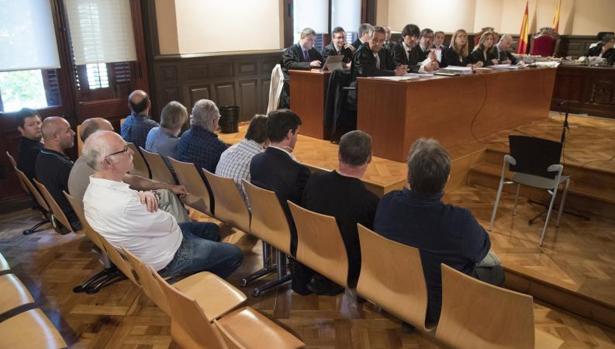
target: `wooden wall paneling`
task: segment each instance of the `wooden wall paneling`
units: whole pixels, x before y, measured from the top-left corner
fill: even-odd
[[[214,100],[218,106],[227,106],[225,105],[231,106],[236,104],[239,99],[237,96],[237,90],[235,87],[235,81],[225,81],[221,82],[214,83]]]
[[[245,121],[249,120],[258,112],[259,102],[259,98],[258,83],[257,79],[251,79],[249,80],[241,80],[238,82],[239,88],[239,104],[241,105],[240,114],[240,120]]]

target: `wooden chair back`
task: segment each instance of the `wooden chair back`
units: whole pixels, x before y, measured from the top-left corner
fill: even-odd
[[[118,249],[115,247],[106,239],[100,234],[94,230],[93,230],[98,236],[100,241],[103,246],[103,250],[107,255],[109,259],[122,273],[124,275],[136,285],[136,286],[141,287],[141,283],[136,278],[131,266],[125,258],[120,254]]]
[[[150,170],[152,179],[165,183],[172,185],[176,185],[176,181],[172,173],[163,158],[161,154],[150,152],[142,148],[140,148],[141,153],[148,165]]]
[[[189,194],[184,198],[184,202],[189,206],[208,215],[212,215],[212,202],[210,192],[208,187],[195,164],[176,160],[172,158],[168,158],[174,169],[179,183],[185,187]]]
[[[534,348],[534,322],[532,297],[485,283],[443,264],[442,265],[442,308],[440,318],[436,332],[436,337],[444,343],[459,348]]]
[[[0,275],[0,314],[3,314],[18,307],[34,303],[32,296],[24,284],[20,281],[18,277],[13,274],[6,274],[4,275]]]
[[[151,178],[150,171],[148,165],[143,156],[137,147],[133,143],[129,142],[127,144],[133,153],[133,163],[134,167],[130,174],[136,175],[147,178]]]
[[[60,334],[41,309],[36,308],[23,312],[8,319],[0,323],[0,348],[43,348],[47,349],[66,348],[68,347]]]
[[[190,298],[180,291],[166,282],[160,275],[151,268],[148,267],[151,277],[156,281],[166,296],[169,305],[171,320],[171,334],[173,341],[183,348],[201,348],[226,349],[227,347],[224,339],[219,331],[210,321],[199,306],[195,299]]]
[[[251,206],[252,218],[250,226],[250,233],[273,246],[284,253],[290,256],[290,245],[291,237],[290,228],[288,222],[281,205],[275,193],[272,191],[261,188],[243,179],[244,188]]]
[[[129,251],[121,247],[118,251],[125,261],[126,260],[131,267],[136,277],[141,285],[144,292],[156,305],[168,315],[171,315],[170,310],[166,295],[155,278],[152,277],[151,269]]]
[[[45,200],[48,204],[51,212],[55,219],[60,223],[66,228],[71,231],[74,231],[66,215],[62,210],[59,205],[53,197],[45,186],[36,179],[32,179],[34,183]]]
[[[16,160],[14,158],[8,151],[6,151],[6,155],[14,170],[17,171],[18,171]],[[18,175],[18,180],[22,188],[26,193],[30,193],[29,189],[28,188],[21,177],[21,176]]]
[[[49,205],[41,193],[22,171],[16,168],[15,170],[18,176],[28,189],[28,191],[32,196],[35,200],[38,205],[47,213],[52,213]]]
[[[339,285],[347,286],[348,270],[348,259],[346,249],[338,226],[335,217],[320,214],[304,208],[288,200],[288,204],[296,226],[297,232],[297,260]]]
[[[2,273],[6,272],[10,270],[10,266],[9,264],[2,254],[1,252],[0,255],[0,273]]]
[[[233,179],[218,176],[204,169],[203,171],[211,188],[216,204],[216,209],[215,213],[216,217],[226,223],[231,225],[244,232],[249,233],[250,229],[250,213],[242,196]]]
[[[388,239],[359,224],[358,230],[361,252],[361,270],[357,286],[357,290],[359,294],[379,305],[388,312],[418,328],[426,330],[425,323],[427,307],[427,288],[423,273],[422,265],[418,249]]]
[[[85,218],[82,200],[67,193],[63,192],[81,224],[82,230],[85,235],[102,251],[105,251],[102,243],[100,240],[99,234],[94,231]]]

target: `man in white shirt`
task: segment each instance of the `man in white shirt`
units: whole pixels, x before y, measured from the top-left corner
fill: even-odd
[[[132,152],[125,142],[118,134],[108,131],[99,131],[89,136],[85,143],[82,156],[96,172],[90,178],[90,183],[84,196],[84,206],[85,216],[89,224],[115,247],[124,247],[164,276],[177,277],[204,271],[209,271],[225,278],[240,266],[243,258],[241,250],[235,245],[220,242],[218,225],[210,223],[186,222],[179,225],[171,214],[158,209],[157,199],[153,192],[138,192],[129,188],[122,180],[133,167]]]
[[[238,143],[230,147],[222,153],[216,168],[216,175],[228,178],[232,178],[247,203],[246,196],[242,181],[244,179],[250,182],[250,162],[255,155],[263,152],[268,142],[267,131],[267,117],[264,115],[255,115],[252,119],[248,127],[245,138]]]

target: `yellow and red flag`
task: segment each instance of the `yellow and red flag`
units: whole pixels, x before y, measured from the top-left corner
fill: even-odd
[[[522,54],[527,53],[528,45],[529,20],[528,0],[526,2],[525,10],[522,21],[520,33],[519,42],[517,50],[517,53]]]
[[[552,22],[552,27],[557,34],[558,32],[559,22],[560,18],[561,0],[558,0],[557,6],[556,8]]]

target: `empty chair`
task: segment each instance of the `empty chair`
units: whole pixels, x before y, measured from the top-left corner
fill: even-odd
[[[204,177],[200,174],[201,172],[194,163],[184,162],[169,158],[178,180],[181,185],[184,185],[188,193],[184,199],[185,204],[199,211],[208,215],[213,215],[214,211],[213,202],[208,185],[205,181]]]
[[[216,205],[216,218],[226,223],[231,225],[244,232],[249,233],[250,229],[250,213],[242,196],[233,179],[218,176],[206,170],[203,170],[212,191]]]
[[[0,348],[25,349],[47,349],[66,348],[67,345],[60,334],[51,322],[40,309],[32,309],[12,317],[0,323]]]
[[[137,147],[133,143],[129,142],[127,144],[133,153],[133,161],[134,167],[130,174],[136,175],[147,178],[151,178],[150,171],[148,165],[143,156]]]
[[[105,251],[99,236],[91,227],[84,217],[83,204],[81,200],[65,192],[64,194],[77,216],[81,224],[82,232],[93,242],[97,249],[96,253],[98,254],[102,265],[103,265],[103,270],[97,273],[73,289],[74,292],[80,292],[84,291],[88,293],[96,293],[102,288],[110,284],[123,278],[121,273],[110,261]]]
[[[216,319],[239,306],[248,298],[245,295],[225,280],[212,273],[206,272],[201,272],[189,276],[171,285],[193,299],[194,298],[209,320]],[[135,256],[124,248],[118,250],[122,256],[130,265],[132,269],[136,274],[146,295],[159,307],[167,314],[171,314],[166,296],[160,285],[152,275],[151,269]]]
[[[28,290],[18,278],[13,274],[7,274],[3,275],[0,275],[0,314],[3,314],[18,307],[34,303],[34,300]]]
[[[151,275],[156,279],[166,296],[170,306],[172,322],[171,327],[171,334],[175,343],[184,348],[298,348],[303,347],[304,343],[271,320],[265,316],[251,308],[245,307],[224,315],[220,320],[216,320],[212,323],[196,300],[170,285],[165,281],[154,271],[150,268]]]
[[[176,185],[176,181],[172,173],[167,164],[161,155],[157,153],[150,152],[142,148],[140,148],[141,153],[147,163],[150,170],[152,179],[165,183],[172,185]]]
[[[34,183],[42,195],[44,199],[48,204],[53,218],[52,223],[55,221],[56,224],[52,224],[58,233],[63,233],[57,225],[58,222],[68,230],[72,231],[74,230],[69,220],[64,212],[56,201],[45,186],[37,180],[33,179]]]
[[[398,318],[413,325],[417,328],[428,331],[432,329],[425,326],[427,307],[427,288],[423,273],[419,250],[413,247],[390,240],[359,224],[358,229],[361,251],[361,270],[357,286],[358,293],[381,307]]]
[[[347,254],[340,230],[337,224],[335,217],[321,214],[308,210],[288,201],[289,207],[296,225],[298,242],[297,245],[297,260],[324,276],[342,286],[347,286],[348,270],[349,264]]]
[[[0,252],[0,273],[4,273],[10,271],[10,266],[2,254]]]
[[[281,205],[276,195],[273,191],[267,190],[254,185],[243,179],[244,186],[248,200],[251,206],[252,219],[250,225],[250,233],[263,241],[263,268],[241,281],[244,285],[274,270],[274,267],[270,264],[269,253],[275,253],[276,259],[277,279],[272,281],[261,287],[253,289],[253,294],[257,296],[266,291],[282,285],[291,280],[291,276],[287,271],[287,263],[286,256],[290,255],[290,248],[291,236],[289,224]],[[269,252],[269,245],[275,248],[275,252]]]
[[[20,184],[26,193],[32,197],[37,205],[39,210],[45,219],[37,223],[33,226],[31,228],[27,229],[22,232],[25,236],[39,231],[38,228],[50,222],[50,210],[48,205],[38,190],[27,177],[22,171],[17,168],[16,162],[12,155],[7,151],[6,154],[14,169],[18,177]]]
[[[506,180],[506,171],[512,171],[511,182],[517,184],[513,212],[515,216],[520,187],[523,185],[546,190],[550,197],[549,205],[546,214],[545,223],[541,232],[539,245],[542,246],[558,190],[561,184],[565,184],[556,223],[559,226],[570,182],[570,177],[562,175],[564,167],[560,162],[562,143],[534,137],[515,135],[509,135],[510,153],[504,156],[499,185],[490,223],[490,229],[492,231],[504,184],[510,184]]]
[[[482,348],[560,348],[562,341],[542,331],[535,330],[532,297],[485,283],[462,273],[452,268],[442,264],[442,310],[436,333],[436,338],[453,347],[462,349],[467,348],[477,349]]]

